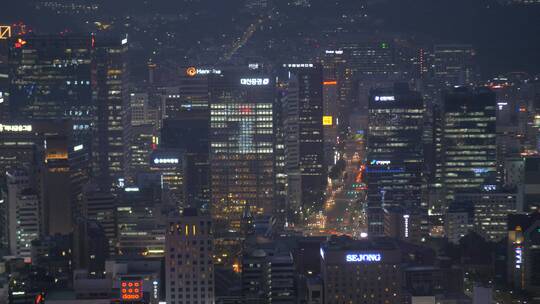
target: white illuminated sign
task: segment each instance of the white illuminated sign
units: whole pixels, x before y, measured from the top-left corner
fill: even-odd
[[[407,215],[403,215],[404,221],[404,237],[407,238],[409,237],[409,220],[410,216],[406,214]]]
[[[158,299],[158,283],[157,281],[153,281],[153,297],[154,299]]]
[[[521,268],[522,260],[522,248],[521,246],[517,246],[515,250],[515,260],[516,267],[517,269]]]
[[[269,78],[241,78],[240,81],[241,85],[260,86],[269,84]]]
[[[179,163],[179,159],[177,158],[156,158],[153,160],[154,164],[177,164]]]
[[[375,96],[375,101],[395,101],[395,96]]]
[[[124,45],[128,43],[128,38],[126,34],[126,36],[123,40],[122,38],[121,44]]]
[[[4,93],[2,92],[0,92],[0,104],[4,102]]]
[[[326,50],[325,53],[328,54],[339,54],[337,55],[343,54],[343,50]]]
[[[139,190],[139,188],[137,187],[126,187],[125,190],[127,192],[138,192]]]
[[[0,124],[0,132],[31,132],[32,130],[32,125],[8,125]]]
[[[379,253],[367,253],[365,254],[361,253],[359,254],[347,254],[346,257],[346,262],[380,262],[383,256]]]
[[[311,63],[301,63],[299,64],[283,64],[283,67],[294,68],[311,68],[315,66]]]
[[[369,163],[372,165],[387,165],[391,164],[391,161],[389,160],[373,160]]]
[[[259,64],[257,63],[250,63],[248,66],[249,69],[255,70],[259,68]]]
[[[196,73],[199,74],[203,75],[208,74],[221,74],[221,70],[211,69],[196,69]]]
[[[320,254],[322,259],[324,259],[324,254],[325,256],[323,248],[320,248]]]
[[[82,145],[84,144],[82,144],[75,146],[73,149],[73,151],[77,151],[82,150],[84,146]]]

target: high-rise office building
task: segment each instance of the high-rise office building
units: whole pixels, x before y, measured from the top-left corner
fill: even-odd
[[[242,237],[241,221],[244,214],[261,215],[272,215],[274,211],[273,205],[274,185],[274,140],[273,109],[275,94],[274,79],[256,72],[231,70],[212,77],[210,85],[210,161],[211,183],[211,211],[216,233],[216,251],[227,250],[220,246],[230,247],[224,244],[238,244]],[[229,251],[229,256],[234,253]]]
[[[93,82],[95,86],[94,93],[94,103],[96,107],[96,119],[94,123],[92,146],[94,175],[101,189],[107,191],[119,185],[119,179],[124,178],[125,156],[127,151],[125,123],[125,110],[129,103],[129,98],[127,90],[127,79],[128,75],[126,54],[128,47],[127,37],[123,39],[101,38],[96,36],[93,62],[95,75]]]
[[[88,232],[85,233],[83,228],[80,239],[82,248],[81,253],[81,257],[87,255],[91,261],[98,258],[103,262],[102,266],[104,267],[104,259],[108,256],[114,256],[116,252],[117,222],[116,211],[117,200],[115,196],[109,192],[102,191],[94,184],[87,184],[84,189],[83,193],[83,197],[78,210],[77,218],[83,227],[88,229],[94,226],[97,234],[101,234],[106,238],[107,248],[100,248],[95,251],[99,253],[99,249],[103,250],[100,256],[96,255],[92,257],[88,248],[92,247],[91,241],[93,236]],[[98,239],[103,239],[100,235]]]
[[[137,175],[143,173],[148,173],[150,170],[150,157],[157,137],[155,127],[152,123],[142,124],[130,126],[126,131],[127,143],[128,145],[127,150],[127,154],[125,158],[126,163],[125,165],[126,173],[125,175],[128,181],[133,183],[137,179]]]
[[[296,301],[295,266],[291,253],[287,251],[279,251],[279,249],[271,248],[262,249],[262,248],[251,250],[250,254],[245,254],[242,259],[242,293],[245,303],[293,303]]]
[[[390,240],[354,240],[344,237],[343,239],[335,238],[321,245],[321,274],[324,284],[324,303],[403,303],[402,296],[402,262],[401,251],[395,242]]]
[[[474,230],[487,240],[495,242],[501,241],[507,235],[507,219],[508,215],[518,213],[517,196],[513,191],[506,191],[503,189],[492,188],[474,193],[462,193],[456,195],[456,202],[468,202],[472,203],[474,216]]]
[[[285,143],[286,166],[288,182],[288,191],[287,200],[289,212],[292,221],[297,221],[307,216],[312,215],[321,210],[326,186],[327,168],[324,163],[323,106],[323,75],[321,66],[308,63],[299,63],[297,64],[284,64],[284,69],[287,73],[288,83],[288,90],[282,105]]]
[[[529,215],[525,214],[518,214],[509,216],[508,221],[507,256],[507,279],[510,286],[516,291],[526,291],[535,296],[540,296],[540,273],[538,270],[540,266],[540,213],[533,213]]]
[[[180,172],[182,176],[182,183],[183,187],[182,192],[182,201],[185,206],[208,209],[210,200],[209,146],[209,140],[210,114],[208,110],[208,106],[205,101],[205,107],[200,103],[200,107],[189,107],[178,109],[173,118],[166,118],[163,122],[163,127],[161,130],[161,147],[164,149],[175,149],[181,152]]]
[[[164,252],[166,223],[164,214],[162,214],[161,193],[158,188],[152,187],[145,188],[131,187],[127,187],[119,197],[116,209],[117,239],[117,245],[118,254],[130,258],[142,258],[163,257]]]
[[[369,77],[382,75],[386,77],[390,76],[396,72],[396,53],[394,44],[388,41],[371,40],[366,43],[346,43],[342,44],[340,49],[343,51],[347,59],[348,64],[352,69],[354,74],[360,76],[365,76]]]
[[[477,71],[475,59],[476,52],[471,45],[454,44],[456,45],[435,45],[434,48],[433,55],[434,77],[444,85],[450,86],[455,85],[473,85],[477,79]]]
[[[368,189],[368,213],[368,221],[371,234],[381,236],[383,232],[383,224],[380,220],[376,220],[376,214],[381,215],[374,209],[395,206],[402,207],[408,210],[426,208],[422,205],[421,192],[423,180],[423,160],[422,131],[424,114],[423,101],[420,94],[409,90],[407,85],[397,85],[392,89],[380,89],[372,90],[370,98],[369,121],[369,127],[367,141],[366,181]],[[370,213],[374,215],[370,220]]]
[[[521,182],[518,186],[518,204],[523,211],[530,212],[538,211],[540,207],[540,157],[530,156],[522,159],[523,163],[523,168],[519,170],[521,177]]]
[[[183,152],[178,149],[167,149],[163,148],[161,149],[157,149],[152,152],[150,156],[150,172],[158,175],[163,193],[163,198],[172,205],[179,207],[184,205],[184,176],[182,168],[183,168]]]
[[[445,196],[443,203],[447,205],[454,200],[454,194],[461,192],[477,192],[483,187],[492,187],[496,182],[497,172],[496,161],[495,96],[489,89],[480,89],[473,91],[466,88],[456,88],[446,94],[444,98],[444,109],[441,113],[441,131],[435,138],[439,146],[436,169],[436,187],[441,187]]]
[[[33,35],[14,39],[9,51],[10,79],[10,98],[9,102],[10,114],[10,119],[16,120],[27,119],[50,119],[69,118],[73,120],[75,125],[90,125],[93,113],[92,90],[92,45],[93,37],[89,35]]]
[[[9,169],[23,165],[28,166],[34,166],[37,156],[38,146],[37,142],[38,138],[32,124],[16,124],[4,123],[0,125],[0,172],[4,172]]]
[[[165,249],[165,289],[167,303],[174,304],[211,304],[215,303],[214,279],[213,252],[212,222],[209,215],[200,213],[195,209],[184,209],[183,214],[177,218],[170,219],[166,230]]]
[[[30,172],[26,169],[21,168],[19,169],[13,169],[6,173],[7,181],[7,193],[8,217],[8,237],[10,253],[15,256],[27,258],[31,257],[31,242],[39,238],[42,232],[41,228],[42,226],[41,220],[39,196],[37,192]]]

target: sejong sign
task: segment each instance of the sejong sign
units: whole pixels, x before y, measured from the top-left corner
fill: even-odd
[[[346,262],[351,263],[363,263],[380,262],[382,259],[382,254],[378,253],[352,253],[346,255]]]

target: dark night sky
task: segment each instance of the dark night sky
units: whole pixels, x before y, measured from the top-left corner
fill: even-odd
[[[540,73],[540,5],[516,6],[501,6],[494,0],[382,0],[368,6],[371,15],[383,21],[379,26],[381,30],[385,30],[429,37],[435,42],[446,43],[472,43],[477,49],[483,74],[487,77],[500,73],[512,71],[524,71],[535,74]],[[33,1],[25,0],[23,1],[8,1],[0,11],[0,20],[12,21],[22,20],[36,27],[46,24],[50,26],[56,24],[57,28],[74,26],[81,21],[64,18],[54,18],[46,17],[41,13],[32,12],[27,5]],[[113,16],[121,16],[140,7],[145,7],[143,0],[102,1],[107,6],[106,13]],[[215,6],[220,5],[217,11],[227,14],[235,14],[235,4],[238,8],[242,4],[241,0],[202,0],[198,5],[201,9],[216,10]],[[194,7],[188,8],[179,0],[155,0],[147,2],[155,12],[164,12],[193,10]],[[332,2],[325,0],[313,0],[313,10],[324,5],[325,10],[331,9]],[[361,4],[360,0],[338,0],[349,5]],[[204,35],[204,28],[197,28],[201,35]],[[147,8],[138,8],[139,12],[146,12]],[[123,3],[130,3],[126,7]]]

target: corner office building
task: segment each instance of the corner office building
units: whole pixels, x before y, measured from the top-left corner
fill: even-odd
[[[402,303],[402,282],[401,253],[395,241],[386,239],[364,240],[358,241],[345,237],[331,238],[321,246],[321,271],[324,284],[324,303],[328,304],[349,303],[364,303],[368,304],[383,303]]]

